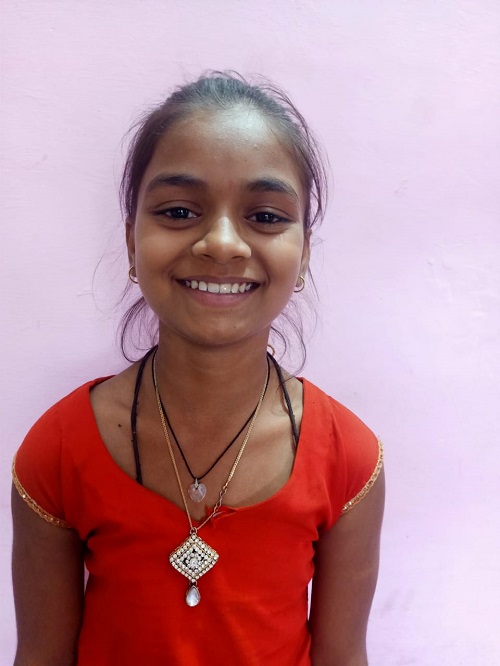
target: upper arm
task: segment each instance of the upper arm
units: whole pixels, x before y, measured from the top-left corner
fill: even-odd
[[[383,471],[382,469],[369,493],[355,506],[339,518],[335,525],[318,541],[315,557],[315,573],[313,581],[310,622],[312,639],[311,656],[313,666],[364,666],[368,663],[366,655],[366,629],[378,573],[380,537],[385,492]]]
[[[61,527],[49,523],[31,509],[13,485],[12,494],[12,509],[14,532],[12,569],[18,634],[18,648],[14,666],[67,666],[76,663],[76,648],[81,621],[83,605],[83,544],[74,529]]]

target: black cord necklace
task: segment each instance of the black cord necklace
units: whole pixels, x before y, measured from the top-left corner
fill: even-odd
[[[188,488],[189,497],[195,502],[200,502],[205,498],[207,491],[205,484],[199,482],[209,474],[237,440],[254,416],[258,408],[261,401],[259,401],[250,415],[238,432],[207,470],[202,474],[197,476],[193,473],[170,421],[161,397],[159,396],[160,405],[166,422],[187,469],[193,481]],[[264,392],[265,397],[269,382],[269,361],[267,358],[268,368],[268,377]]]

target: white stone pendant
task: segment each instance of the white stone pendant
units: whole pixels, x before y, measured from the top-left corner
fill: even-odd
[[[186,602],[188,606],[192,607],[197,606],[201,599],[201,595],[196,585],[192,585],[188,590],[186,594]]]
[[[220,555],[194,532],[189,535],[187,539],[170,554],[169,561],[176,570],[188,579],[191,585],[186,594],[186,601],[187,605],[192,607],[197,605],[202,598],[197,586],[197,581],[215,565]]]
[[[206,487],[203,483],[199,483],[197,478],[195,482],[191,484],[188,488],[188,493],[191,500],[197,503],[201,502],[205,498],[207,491]]]

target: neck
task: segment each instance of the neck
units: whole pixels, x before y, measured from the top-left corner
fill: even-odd
[[[168,403],[170,411],[198,417],[211,414],[218,415],[239,412],[247,413],[259,395],[267,374],[267,362],[266,358],[267,332],[261,339],[241,342],[237,344],[217,347],[198,346],[190,344],[182,340],[172,340],[166,335],[160,335],[156,364],[158,383],[162,397]]]

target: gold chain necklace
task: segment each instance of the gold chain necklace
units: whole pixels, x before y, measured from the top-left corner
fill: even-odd
[[[165,418],[163,413],[156,373],[156,351],[155,351],[152,364],[153,372],[153,381],[156,399],[164,435],[189,524],[189,536],[169,555],[169,561],[174,568],[189,580],[190,584],[185,597],[188,606],[196,606],[202,598],[196,582],[215,565],[219,557],[218,553],[198,536],[198,531],[210,521],[222,506],[222,502],[251,434],[268,386],[270,374],[269,360],[267,358],[267,376],[256,409],[236,458],[227,478],[220,491],[218,499],[211,513],[199,526],[195,527],[192,521],[175,458]]]

